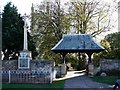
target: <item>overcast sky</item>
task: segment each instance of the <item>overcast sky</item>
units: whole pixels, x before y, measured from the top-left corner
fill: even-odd
[[[31,10],[32,3],[35,4],[39,3],[44,0],[0,0],[0,6],[2,11],[4,7],[7,3],[8,2],[12,1],[11,2],[17,7],[19,13],[23,15],[24,15],[24,13],[30,14]],[[61,2],[70,1],[68,0],[61,0]],[[46,0],[49,1],[51,0]]]
[[[44,0],[0,0],[0,8],[1,8],[1,12],[3,10],[4,7],[7,4],[7,2],[10,2],[11,1],[15,6],[17,6],[18,12],[23,15],[25,13],[29,14],[31,11],[32,2],[33,4],[36,4]],[[70,0],[61,0],[61,2],[71,1]],[[112,0],[102,0],[107,2],[111,2]],[[47,1],[50,1],[50,0],[47,0]],[[74,1],[74,0],[71,0]],[[52,1],[52,0],[51,0]]]
[[[31,10],[32,3],[37,3],[39,1],[39,2],[43,0],[1,0],[0,0],[1,6],[2,11],[4,7],[7,3],[8,2],[12,1],[11,2],[17,7],[19,13],[23,15],[25,13],[29,14]]]

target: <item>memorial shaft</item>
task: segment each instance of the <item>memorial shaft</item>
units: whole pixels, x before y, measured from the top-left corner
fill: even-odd
[[[23,50],[28,50],[28,46],[27,37],[27,26],[26,19],[26,15],[24,18],[24,46]]]

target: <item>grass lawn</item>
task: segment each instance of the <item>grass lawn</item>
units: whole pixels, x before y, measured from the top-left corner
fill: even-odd
[[[64,86],[65,80],[61,80],[59,81],[55,81],[51,84],[44,85],[36,84],[3,84],[2,87],[4,89],[10,88],[8,89],[12,88],[11,89],[15,88],[13,89],[17,88],[15,89],[20,88],[21,88],[21,90],[25,88],[30,88],[35,89],[35,88],[40,90],[41,89],[52,89],[53,90],[55,88],[61,90],[65,87]]]
[[[97,82],[104,83],[112,85],[116,83],[114,82],[118,79],[120,79],[120,76],[109,76],[103,77],[99,76],[96,76],[92,77],[92,80]]]

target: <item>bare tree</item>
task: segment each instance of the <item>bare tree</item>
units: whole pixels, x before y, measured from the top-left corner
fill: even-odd
[[[99,1],[95,2],[94,0],[93,1],[81,0],[75,0],[73,1],[72,1],[68,4],[66,5],[69,5],[69,9],[68,9],[71,21],[71,25],[74,29],[74,33],[81,34],[92,34],[93,38],[94,37],[102,33],[102,32],[106,32],[110,30],[112,25],[111,24],[111,20],[110,16],[112,12],[110,11],[112,10],[110,10],[112,6],[111,5],[111,4]]]

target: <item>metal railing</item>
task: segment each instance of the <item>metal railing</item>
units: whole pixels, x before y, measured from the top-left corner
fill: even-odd
[[[9,70],[5,71],[4,69],[2,72],[2,82],[5,83],[40,83],[41,84],[52,83],[53,79],[53,74],[52,76],[53,73],[51,68],[48,70],[42,70],[44,71],[38,70]]]

